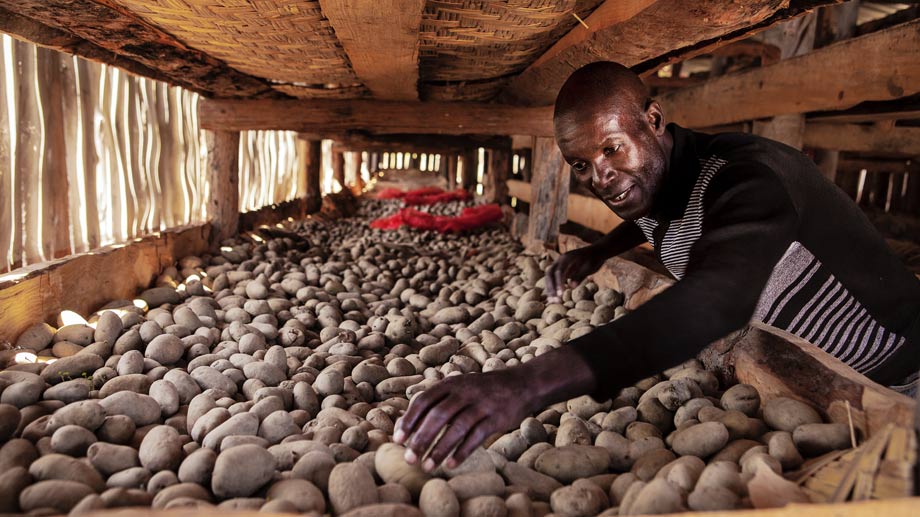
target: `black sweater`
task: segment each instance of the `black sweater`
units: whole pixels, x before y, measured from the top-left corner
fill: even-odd
[[[897,384],[920,366],[920,281],[901,264],[862,212],[842,191],[822,176],[810,159],[789,146],[760,137],[737,133],[707,135],[669,124],[674,143],[669,168],[650,216],[622,224],[637,225],[678,282],[631,313],[569,343],[591,364],[600,385],[597,395],[613,395],[616,390],[692,358],[708,344],[744,326],[751,320],[761,321],[800,336],[881,384]]]

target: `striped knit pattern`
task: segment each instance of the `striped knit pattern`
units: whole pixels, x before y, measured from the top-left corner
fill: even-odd
[[[752,319],[786,330],[816,345],[862,373],[868,372],[880,364],[905,343],[905,339],[886,329],[869,314],[867,310],[825,266],[799,242],[793,242],[776,265],[760,298]],[[659,222],[651,218],[641,218],[636,221],[648,240],[655,247],[661,261],[677,279],[681,279],[685,274],[692,246],[701,235],[703,222],[703,202],[706,190],[712,178],[726,162],[715,157],[701,160],[701,173],[692,191],[683,217],[670,222],[659,244],[654,234]]]

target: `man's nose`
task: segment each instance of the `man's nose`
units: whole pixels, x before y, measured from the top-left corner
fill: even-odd
[[[596,163],[594,167],[594,172],[592,176],[592,186],[598,191],[603,191],[616,179],[616,172],[604,163]]]

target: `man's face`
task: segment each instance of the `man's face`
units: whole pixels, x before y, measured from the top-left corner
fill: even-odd
[[[561,115],[555,119],[556,138],[564,159],[572,166],[573,174],[577,182],[590,190],[621,218],[627,220],[635,220],[649,214],[655,197],[660,188],[667,165],[667,158],[651,124],[643,112],[635,111],[629,113],[627,109],[614,106],[587,106]]]

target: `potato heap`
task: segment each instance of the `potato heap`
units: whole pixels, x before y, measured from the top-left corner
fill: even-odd
[[[115,301],[89,319],[94,324],[34,325],[18,339],[16,346],[56,362],[13,365],[0,373],[0,511],[45,515],[129,506],[223,508],[334,515],[460,516],[637,514],[750,506],[746,483],[760,470],[794,470],[806,457],[849,445],[847,428],[825,423],[810,406],[786,398],[762,402],[752,386],[738,385],[721,392],[715,376],[693,361],[622,390],[616,398],[599,403],[585,396],[554,405],[478,450],[456,470],[427,473],[403,461],[403,448],[391,442],[395,422],[413,396],[447,376],[498,370],[523,363],[624,314],[622,294],[588,283],[566,291],[563,303],[547,304],[541,288],[543,273],[553,257],[526,256],[508,233],[497,229],[461,236],[370,230],[362,218],[326,223],[307,221],[294,228],[311,246],[283,237],[257,243],[240,240],[226,243],[219,255],[184,258],[141,295],[149,310],[138,309],[131,301]],[[390,209],[378,202],[365,215]]]

